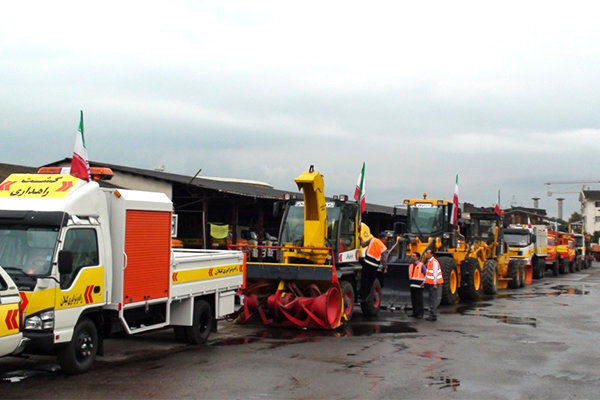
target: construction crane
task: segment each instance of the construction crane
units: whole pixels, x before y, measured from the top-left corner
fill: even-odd
[[[580,190],[569,190],[553,191],[547,190],[547,196],[550,197],[554,194],[575,194],[580,193],[585,189],[586,185],[591,184],[600,184],[600,180],[573,180],[569,181],[561,181],[547,182],[544,184],[548,186],[553,185],[573,185],[578,184],[582,185]],[[563,214],[563,202],[564,198],[557,198],[558,206],[558,218],[562,220]]]

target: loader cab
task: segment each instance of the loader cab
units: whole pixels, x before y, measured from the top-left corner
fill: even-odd
[[[445,233],[451,232],[452,228],[450,224],[451,210],[452,205],[446,201],[440,200],[422,200],[404,200],[404,203],[407,207],[407,213],[406,232],[409,236],[418,237],[425,240],[429,237],[437,237],[441,236]]]
[[[325,246],[333,248],[335,253],[341,252],[357,248],[358,244],[356,238],[356,228],[357,205],[346,201],[335,200],[326,202],[327,224],[327,232],[325,240]],[[282,245],[288,245],[300,247],[303,246],[304,232],[304,201],[293,201],[286,204],[280,229],[279,242]]]

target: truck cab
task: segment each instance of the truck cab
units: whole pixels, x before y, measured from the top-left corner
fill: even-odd
[[[22,334],[20,331],[20,310],[19,312],[20,298],[19,293],[16,285],[4,269],[0,266],[0,357],[19,352],[22,348],[24,342]]]

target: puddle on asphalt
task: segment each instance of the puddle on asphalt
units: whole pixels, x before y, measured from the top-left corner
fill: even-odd
[[[557,285],[549,287],[549,291],[537,291],[529,290],[521,291],[513,293],[500,293],[496,295],[496,298],[503,299],[518,299],[539,297],[554,296],[554,297],[568,294],[575,295],[585,295],[589,294],[589,290],[585,290],[583,285],[579,286],[580,287],[565,285]],[[537,288],[543,290],[548,288]]]
[[[490,314],[484,312],[485,308],[492,306],[492,303],[472,303],[457,306],[443,311],[441,312],[446,314],[458,312],[458,314],[479,317],[483,317],[497,320],[500,322],[515,325],[525,325],[535,327],[537,327],[537,319],[530,317],[523,317],[490,313]]]
[[[370,322],[357,318],[357,320],[343,326],[336,330],[331,331],[323,330],[310,329],[270,328],[262,329],[244,337],[240,337],[228,338],[210,343],[210,346],[225,346],[249,344],[263,340],[274,340],[274,342],[270,342],[272,348],[280,347],[285,345],[316,341],[322,338],[333,337],[353,337],[368,336],[376,334],[409,333],[414,333],[418,331],[407,322],[393,321]]]
[[[439,390],[443,389],[450,388],[455,392],[460,385],[460,380],[451,377],[445,376],[429,376],[426,378],[432,381],[427,386],[438,386]]]
[[[0,381],[14,383],[20,382],[24,380],[34,376],[48,373],[52,373],[56,372],[60,370],[60,366],[56,364],[43,364],[38,364],[28,369],[21,369],[17,370],[9,371],[0,375]]]

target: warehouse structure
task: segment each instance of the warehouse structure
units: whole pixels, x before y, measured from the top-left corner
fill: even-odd
[[[111,184],[120,188],[164,192],[174,203],[174,212],[178,217],[178,239],[182,240],[186,247],[208,248],[225,246],[227,242],[235,243],[240,239],[249,239],[251,234],[255,231],[259,244],[269,237],[277,237],[281,218],[273,213],[274,206],[287,195],[292,198],[302,199],[301,193],[279,190],[264,182],[226,178],[216,178],[201,176],[193,176],[169,173],[162,170],[150,170],[100,162],[90,161],[90,166],[112,168],[114,175]],[[370,225],[373,232],[393,229],[394,220],[402,217],[394,216],[394,208],[368,203],[366,212],[363,216],[363,220]],[[69,167],[70,157],[44,165]]]

